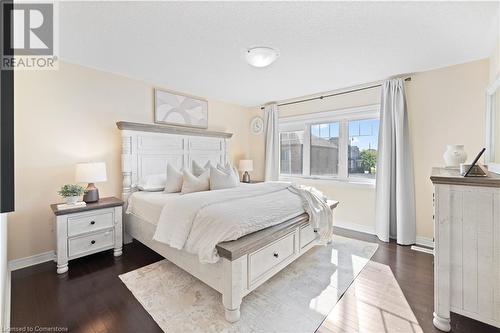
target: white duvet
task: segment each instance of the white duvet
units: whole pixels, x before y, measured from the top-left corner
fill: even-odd
[[[295,186],[289,183],[279,182],[269,182],[221,190],[200,192],[168,198],[162,210],[154,237],[158,241],[177,249],[182,249],[198,256],[201,263],[215,263],[219,259],[216,248],[217,244],[224,241],[235,240],[245,235],[283,222],[306,212],[310,215],[310,219],[313,227],[319,230],[322,240],[329,241],[332,233],[332,218],[331,211],[323,198],[321,193],[309,188]]]

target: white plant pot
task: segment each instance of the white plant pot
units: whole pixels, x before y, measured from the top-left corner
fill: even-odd
[[[464,145],[447,145],[447,148],[443,156],[445,162],[445,166],[448,168],[459,168],[461,163],[465,163],[466,159],[467,159],[467,155],[464,149]]]
[[[66,203],[67,204],[71,205],[76,204],[79,200],[80,196],[72,196],[68,197],[65,197]]]

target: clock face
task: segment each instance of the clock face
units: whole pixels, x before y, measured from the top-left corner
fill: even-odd
[[[250,125],[252,134],[257,135],[262,134],[264,129],[264,126],[262,118],[258,117],[254,117],[256,118],[253,118]]]

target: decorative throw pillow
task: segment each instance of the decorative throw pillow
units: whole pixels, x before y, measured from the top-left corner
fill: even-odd
[[[210,170],[210,190],[216,190],[237,187],[239,184],[239,178],[235,177],[234,172],[230,170],[228,173],[217,168],[211,167]]]
[[[238,184],[239,184],[239,173],[237,169],[228,162],[223,166],[221,164],[217,164],[217,168],[220,170],[225,172],[226,173],[232,173],[235,177]]]
[[[192,174],[197,177],[198,177],[206,171],[208,171],[210,168],[212,166],[210,161],[207,161],[207,162],[204,167],[200,166],[196,161],[193,161],[192,166]]]
[[[165,193],[173,193],[180,192],[182,188],[183,178],[183,173],[168,163],[167,165],[167,169],[166,182],[164,190]]]
[[[181,193],[184,194],[203,191],[208,191],[210,188],[210,170],[207,170],[198,177],[194,175],[188,170],[183,169],[183,181],[182,186]]]
[[[136,187],[141,191],[148,191],[152,192],[157,191],[163,191],[166,183],[166,175],[164,174],[152,174],[154,175],[150,175],[142,177],[138,182]]]

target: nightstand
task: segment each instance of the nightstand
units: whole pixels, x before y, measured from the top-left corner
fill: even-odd
[[[265,182],[261,180],[251,180],[250,183],[247,183],[240,181],[242,183],[249,184],[253,184]]]
[[[114,249],[114,256],[120,256],[122,253],[122,213],[123,201],[113,197],[101,198],[97,203],[89,203],[84,207],[80,207],[69,209],[59,210],[56,203],[51,205],[52,210],[55,215],[56,225],[57,274],[61,274],[68,271],[68,261],[77,258],[110,249]]]

